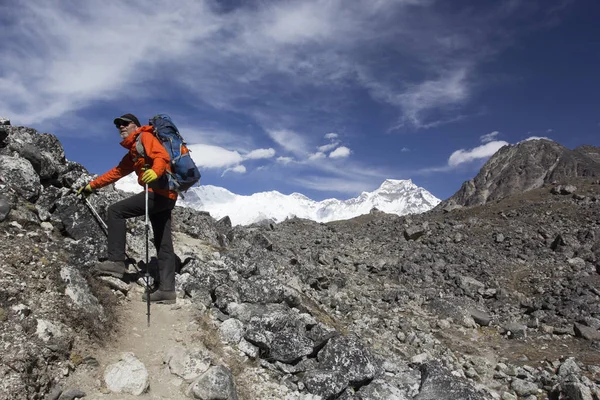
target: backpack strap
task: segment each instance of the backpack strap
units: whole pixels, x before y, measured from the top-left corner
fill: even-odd
[[[143,157],[144,158],[146,157],[146,153],[142,142],[141,141],[141,137],[143,133],[142,133],[138,135],[136,139],[136,150],[139,156],[134,158],[133,160],[134,164],[138,159]]]

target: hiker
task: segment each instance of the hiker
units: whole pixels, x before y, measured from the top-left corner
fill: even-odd
[[[115,182],[133,172],[137,173],[139,185],[148,184],[148,212],[154,235],[154,243],[157,253],[159,273],[159,289],[150,294],[150,301],[160,303],[174,303],[176,299],[175,286],[175,270],[176,258],[173,247],[171,228],[171,213],[176,204],[177,192],[167,189],[165,172],[169,168],[169,155],[161,143],[153,134],[153,126],[142,126],[134,114],[126,114],[113,120],[122,140],[120,144],[129,151],[117,166],[78,189],[77,194],[88,196],[95,190]],[[127,270],[126,263],[126,219],[145,215],[145,191],[109,206],[107,214],[108,238],[108,260],[96,264],[94,273],[98,275],[110,275],[121,279]],[[136,149],[136,144],[139,135],[146,156],[142,158]]]

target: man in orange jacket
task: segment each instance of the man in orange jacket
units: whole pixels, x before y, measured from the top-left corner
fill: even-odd
[[[134,114],[126,114],[113,120],[122,140],[120,144],[128,150],[118,165],[79,189],[77,194],[89,195],[96,189],[106,186],[133,172],[137,173],[139,185],[149,185],[148,202],[148,211],[154,234],[154,242],[157,253],[159,272],[159,289],[150,294],[150,301],[160,303],[174,303],[176,299],[175,288],[175,268],[176,258],[173,249],[171,227],[171,213],[176,204],[177,193],[167,189],[165,172],[170,169],[170,158],[168,153],[160,142],[153,134],[153,128],[149,126],[142,126]],[[109,206],[107,215],[108,237],[108,260],[97,264],[94,272],[99,275],[111,275],[122,279],[126,269],[126,219],[145,215],[145,191]],[[147,155],[143,158],[136,149],[138,135]]]

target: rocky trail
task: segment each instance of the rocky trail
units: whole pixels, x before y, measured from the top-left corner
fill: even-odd
[[[64,391],[78,390],[86,394],[86,399],[120,400],[125,399],[182,399],[188,399],[181,389],[182,379],[171,373],[165,360],[168,350],[191,343],[198,326],[193,317],[194,313],[190,303],[171,305],[151,305],[150,327],[147,323],[147,306],[140,298],[142,291],[135,290],[123,304],[119,318],[123,322],[104,346],[91,349],[81,349],[83,358],[89,357],[97,362],[77,369],[62,386]],[[131,353],[146,367],[148,378],[148,389],[139,395],[111,392],[104,379],[104,372],[108,366],[118,362],[124,353]]]

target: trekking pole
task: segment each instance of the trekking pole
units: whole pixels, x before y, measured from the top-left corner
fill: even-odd
[[[148,328],[150,325],[150,289],[149,280],[150,276],[149,271],[149,250],[148,246],[149,234],[149,219],[148,202],[149,196],[148,185],[146,182],[145,187],[145,240],[146,262],[146,271],[145,275],[146,285],[146,290],[147,312],[147,322]]]
[[[83,196],[84,200],[86,204],[102,228],[104,233],[108,238],[108,228],[106,224],[91,204],[88,199]]]
[[[84,201],[88,208],[92,213],[97,221],[100,225],[106,237],[108,238],[108,229],[107,225],[93,206],[90,202],[86,197],[82,195]],[[125,255],[128,260],[131,258],[129,256],[126,251]],[[126,241],[126,248],[129,247]]]

